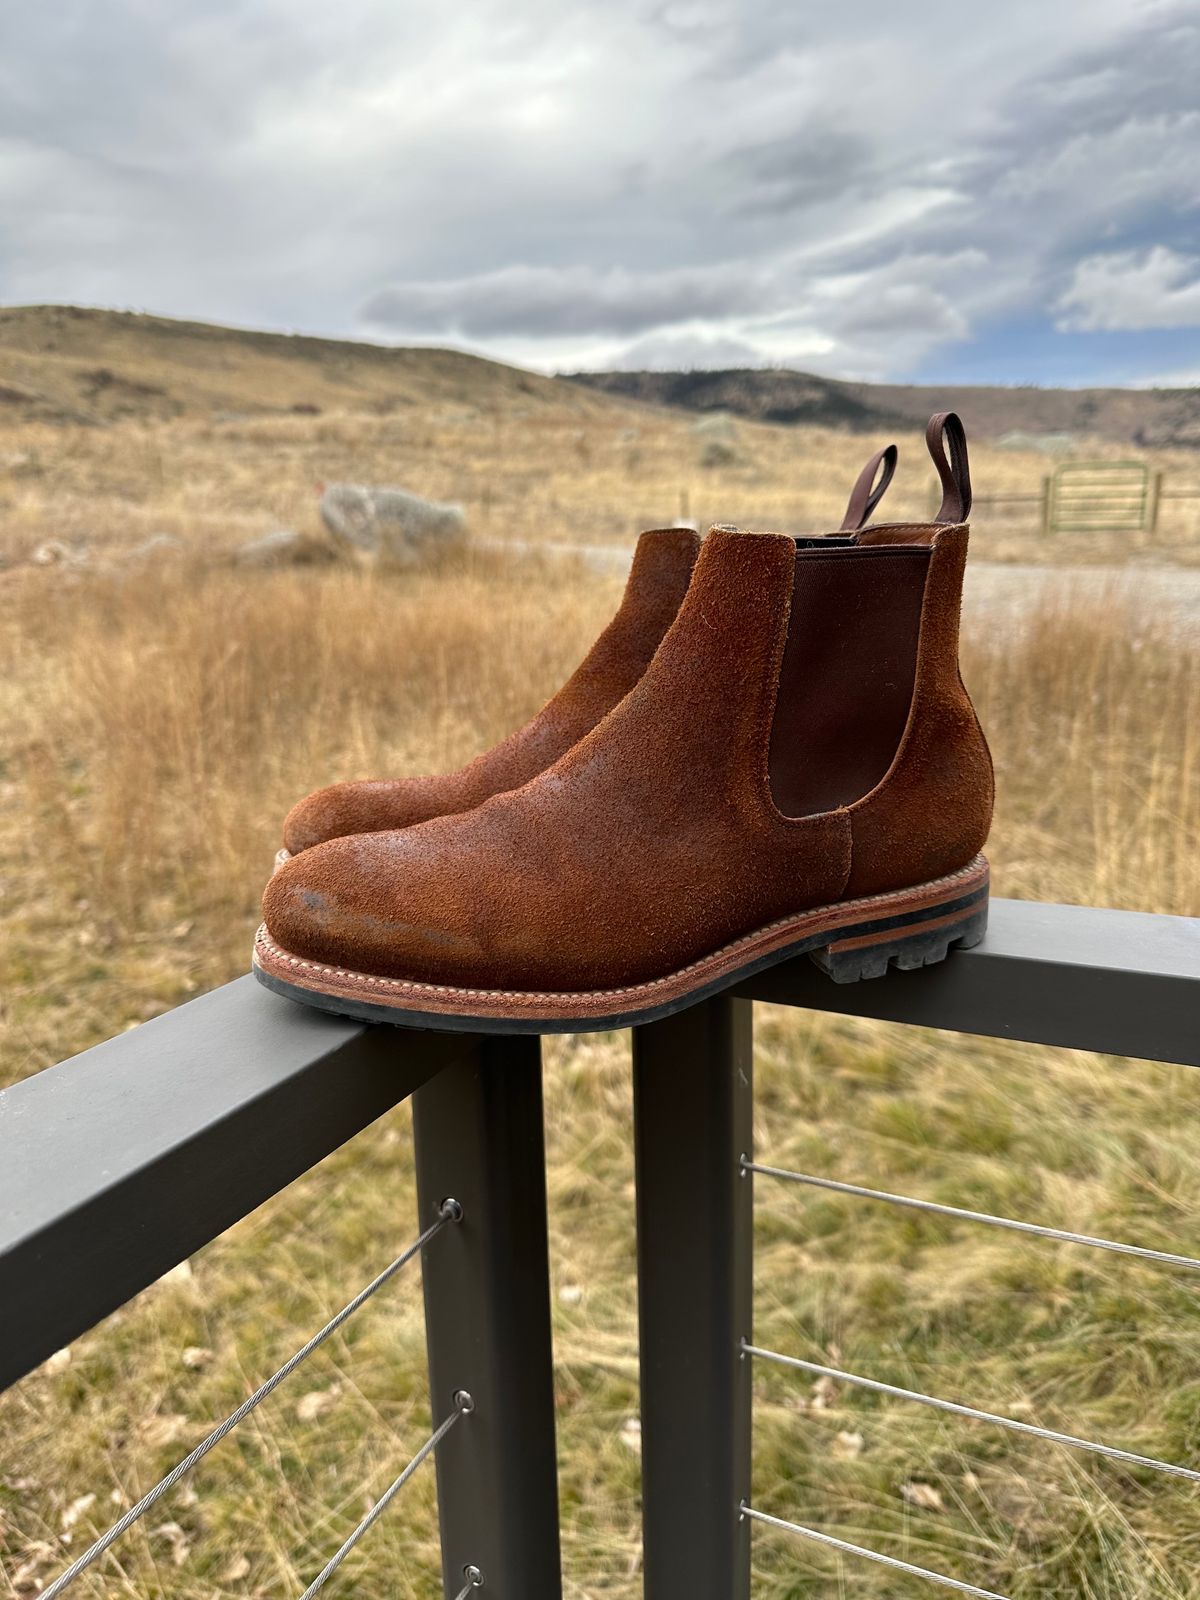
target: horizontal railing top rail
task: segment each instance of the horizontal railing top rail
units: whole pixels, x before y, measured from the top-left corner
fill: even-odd
[[[1200,918],[992,898],[985,942],[932,967],[845,986],[833,984],[807,960],[787,962],[744,983],[738,992],[746,998],[882,1020],[1200,1067]]]
[[[299,1007],[242,978],[0,1093],[0,1301],[6,1312],[0,1332],[0,1388],[10,1384],[220,1233],[463,1055],[460,1035],[373,1028]],[[1200,920],[996,899],[986,941],[936,967],[844,987],[832,983],[806,960],[789,962],[749,980],[737,992],[745,998],[951,1030],[1200,1066]]]

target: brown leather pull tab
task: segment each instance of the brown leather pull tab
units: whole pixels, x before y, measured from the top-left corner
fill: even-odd
[[[895,473],[898,460],[898,446],[891,444],[873,455],[862,469],[851,491],[844,518],[840,526],[841,531],[859,531],[873,513],[886,492]]]
[[[927,428],[926,439],[929,451],[943,486],[943,500],[935,520],[939,523],[957,524],[968,521],[972,504],[972,492],[966,436],[962,422],[957,413],[951,411],[936,414],[931,418]]]

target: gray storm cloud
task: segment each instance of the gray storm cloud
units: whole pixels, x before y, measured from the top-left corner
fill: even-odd
[[[0,66],[0,299],[117,304],[259,326],[458,342],[547,368],[721,351],[869,376],[901,375],[998,318],[1039,318],[1071,331],[1192,325],[1200,162],[1200,17],[1191,5],[1092,0],[1085,14],[1024,0],[963,20],[958,0],[931,0],[919,15],[873,0],[818,11],[755,0],[485,0],[466,8],[399,8],[389,0],[222,0],[188,11],[110,0],[103,6],[26,7],[7,20]]]
[[[722,263],[709,267],[633,272],[617,267],[602,273],[586,266],[554,267],[516,266],[461,279],[396,285],[373,296],[361,310],[366,321],[418,334],[452,330],[474,339],[515,334],[555,335],[596,333],[630,335],[667,324],[750,314],[781,304],[781,289],[766,275],[740,264]]]

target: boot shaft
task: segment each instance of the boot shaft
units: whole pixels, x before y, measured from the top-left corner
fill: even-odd
[[[853,863],[848,893],[870,893],[950,872],[980,850],[990,826],[995,788],[990,753],[959,671],[958,640],[971,496],[967,444],[960,420],[952,413],[933,417],[926,438],[943,486],[942,507],[933,523],[884,525],[859,531],[850,547],[823,549],[798,540],[786,641],[780,666],[767,769],[772,798],[784,815],[794,817],[847,807],[853,829]]]

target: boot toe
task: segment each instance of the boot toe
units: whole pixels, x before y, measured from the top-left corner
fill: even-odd
[[[480,961],[482,946],[464,919],[454,919],[437,894],[435,875],[422,871],[420,862],[404,863],[404,835],[378,832],[366,835],[338,837],[313,846],[283,864],[267,883],[262,904],[264,923],[273,941],[287,953],[309,960],[380,976],[419,981],[464,981]]]

